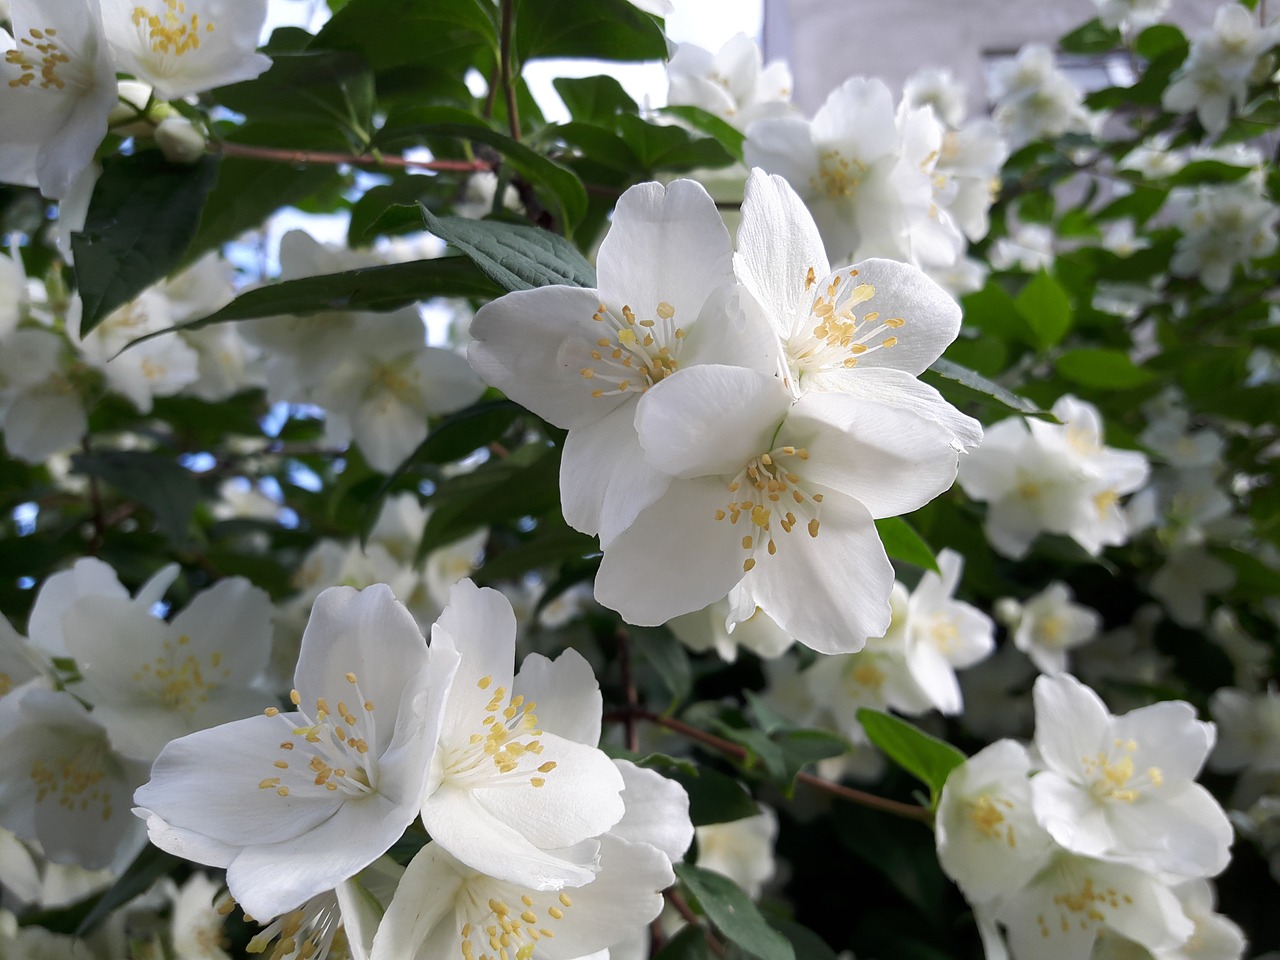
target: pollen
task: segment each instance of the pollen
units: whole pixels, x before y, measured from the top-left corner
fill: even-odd
[[[192,13],[188,15],[185,4],[179,0],[163,0],[163,10],[156,14],[144,6],[135,6],[132,15],[132,21],[153,53],[180,57],[200,47],[202,25],[198,14]],[[202,26],[205,33],[213,32],[214,24],[210,22]]]

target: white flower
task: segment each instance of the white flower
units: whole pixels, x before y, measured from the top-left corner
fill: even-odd
[[[1091,124],[1090,116],[1083,105],[1083,94],[1056,65],[1054,55],[1048,47],[1038,44],[1028,44],[1021,49],[1013,61],[998,64],[992,72],[990,93],[995,105],[994,114],[996,121],[1015,148],[1033,140],[1056,137],[1068,132],[1087,132]]]
[[[454,858],[437,842],[426,844],[410,863],[374,938],[371,960],[398,960],[407,956],[424,960],[485,960],[503,955],[542,960],[573,960],[600,951],[630,935],[657,916],[663,904],[661,892],[675,880],[667,857],[658,848],[605,835],[600,840],[600,870],[588,884],[569,890],[544,890],[486,876]]]
[[[33,646],[48,658],[68,658],[72,656],[64,635],[63,616],[81,598],[105,599],[110,598],[129,600],[129,595],[111,566],[96,558],[86,557],[76,561],[72,568],[53,575],[41,587],[34,602],[28,624],[28,635]],[[139,590],[135,602],[147,609],[161,600],[172,579],[165,567]]]
[[[1222,293],[1228,288],[1235,268],[1273,253],[1278,245],[1275,224],[1278,208],[1264,196],[1262,188],[1249,177],[1235,183],[1202,185],[1171,190],[1168,206],[1175,223],[1184,233],[1177,241],[1170,269],[1178,276],[1198,276],[1206,288],[1215,293]]]
[[[453,587],[448,605],[432,628],[432,650],[458,651],[460,658],[421,810],[423,824],[436,843],[462,862],[485,875],[535,889],[552,890],[588,883],[594,875],[599,836],[623,818],[623,780],[614,764],[597,748],[602,712],[601,694],[589,664],[571,648],[553,662],[537,654],[527,657],[518,676],[514,676],[515,618],[508,600],[499,593],[464,580]]]
[[[1149,583],[1150,592],[1163,603],[1171,619],[1181,625],[1191,627],[1204,625],[1207,597],[1230,588],[1236,581],[1235,570],[1201,545],[1194,543],[1180,543],[1172,548],[1164,564],[1154,573]]]
[[[1049,836],[1037,822],[1032,810],[1030,784],[1031,760],[1027,750],[1013,740],[1001,740],[983,749],[949,774],[939,801],[935,826],[938,857],[943,870],[956,881],[968,900],[977,905],[1015,892],[1044,867],[1055,846]]]
[[[759,897],[765,883],[772,879],[776,872],[774,845],[778,830],[777,816],[771,808],[762,806],[758,815],[729,822],[702,825],[695,830],[698,843],[698,866],[730,878],[754,900]]]
[[[1250,694],[1234,688],[1219,688],[1211,697],[1209,707],[1221,735],[1209,762],[1210,768],[1220,772],[1260,771],[1280,771],[1280,694],[1273,690],[1258,694]]]
[[[956,450],[976,446],[981,437],[981,425],[952,407],[937,391],[916,379],[958,335],[961,313],[955,301],[917,268],[889,260],[869,260],[833,271],[814,221],[794,190],[781,178],[754,169],[747,182],[734,271],[764,311],[781,341],[785,374],[798,397],[813,391],[835,391],[898,407],[905,413],[938,423],[951,432]]]
[[[1105,26],[1127,30],[1140,30],[1161,20],[1169,7],[1170,0],[1094,0],[1101,21]]]
[[[934,203],[933,169],[941,150],[944,129],[929,108],[895,110],[890,90],[880,81],[852,78],[830,94],[811,122],[795,117],[764,119],[752,123],[743,149],[747,164],[783,176],[809,206],[828,250],[839,260],[884,257],[910,262],[948,263],[958,255],[961,236],[953,221]]]
[[[1071,590],[1066,584],[1056,581],[1021,606],[1019,618],[1012,624],[1015,647],[1028,655],[1039,670],[1047,674],[1061,673],[1067,671],[1067,651],[1095,638],[1102,624],[1102,618],[1096,611],[1073,602]]]
[[[549,286],[509,294],[481,308],[472,322],[469,359],[480,376],[544,419],[567,430],[561,473],[561,500],[567,523],[608,543],[664,492],[668,478],[646,460],[633,427],[637,400],[675,371],[706,363],[734,363],[771,373],[776,367],[776,343],[767,327],[742,311],[733,284],[731,241],[711,197],[693,181],[679,180],[665,186],[650,182],[630,188],[620,199],[597,259],[599,290]]]
[[[981,446],[961,462],[959,482],[969,497],[989,503],[984,529],[996,551],[1016,559],[1024,556],[1040,531],[1069,535],[1093,555],[1099,554],[1104,546],[1123,544],[1130,531],[1119,498],[1140,488],[1147,480],[1148,464],[1143,453],[1119,450],[1102,445],[1102,423],[1096,408],[1069,395],[1059,399],[1052,409],[1061,425],[1012,417],[988,428]]]
[[[892,571],[872,520],[915,510],[952,484],[957,456],[949,430],[896,406],[845,393],[809,393],[794,402],[778,378],[740,367],[705,365],[680,370],[644,394],[634,419],[647,462],[673,478],[663,495],[606,548],[596,582],[596,598],[634,624],[654,625],[703,607],[731,592],[731,622],[745,620],[760,608],[796,640],[822,652],[851,652],[889,627]]]
[[[986,614],[970,604],[953,599],[963,569],[963,556],[945,548],[936,556],[940,572],[926,571],[909,599],[906,614],[906,662],[912,676],[937,709],[945,714],[953,715],[962,712],[963,702],[955,671],[973,666],[990,656],[995,647],[993,622]]]
[[[702,108],[743,131],[755,120],[794,114],[790,99],[793,83],[789,68],[781,61],[764,66],[760,48],[752,38],[740,33],[733,37],[715,54],[692,43],[680,43],[667,65],[668,101],[671,105],[690,105]]]
[[[911,74],[904,83],[903,102],[912,107],[930,107],[941,122],[953,129],[958,128],[963,122],[967,111],[965,86],[947,68],[922,68]]]
[[[298,710],[287,714],[270,707],[264,714],[173,740],[155,761],[151,781],[136,792],[139,816],[145,817],[152,843],[192,861],[227,868],[227,882],[234,897],[254,917],[272,918],[341,883],[384,853],[417,815],[436,743],[447,688],[457,664],[456,654],[428,649],[413,619],[383,585],[361,591],[335,586],[318,597],[302,643],[292,699]]]
[[[172,887],[170,893],[173,904],[171,923],[171,937],[177,960],[230,960],[224,948],[229,945],[229,940],[222,934],[226,911],[220,908],[225,895],[223,884],[196,870],[180,888]],[[231,900],[225,899],[226,906],[231,906]]]
[[[106,33],[122,69],[154,87],[158,98],[172,100],[260,75],[272,64],[269,58],[255,51],[267,12],[267,0],[103,0],[103,15]]]
[[[266,666],[270,650],[272,605],[266,594],[242,578],[229,578],[198,594],[170,624],[151,615],[149,595],[168,587],[179,574],[178,566],[171,564],[153,578],[141,599],[91,594],[76,601],[63,613],[61,625],[66,645],[84,679],[72,687],[73,692],[93,705],[94,718],[106,728],[114,747],[124,755],[150,763],[171,739],[250,714],[262,698],[251,686]]]
[[[24,839],[38,841],[49,860],[95,869],[110,866],[123,870],[144,843],[141,825],[129,815],[129,795],[146,774],[146,764],[128,760],[111,749],[104,729],[70,693],[44,689],[37,680],[10,694],[17,709],[5,722],[5,734],[0,737],[0,764],[10,772],[0,796],[0,824]]]
[[[793,639],[778,627],[763,611],[757,610],[751,617],[737,624],[731,633],[725,628],[729,612],[727,599],[712,604],[702,610],[674,618],[667,624],[674,635],[694,652],[703,652],[714,649],[721,659],[728,663],[736,661],[739,646],[765,659],[772,659],[782,655],[794,643]]]
[[[66,196],[77,176],[90,167],[96,149],[107,132],[107,117],[117,101],[115,70],[103,34],[99,0],[73,0],[53,5],[42,0],[13,0],[11,7],[12,37],[0,30],[0,49],[5,53],[0,69],[0,127],[6,132],[0,148],[0,178],[7,182],[39,187],[45,196],[56,199]]]
[[[449,350],[425,345],[425,328],[414,306],[391,314],[356,314],[351,340],[322,378],[314,380],[310,397],[327,408],[326,434],[331,441],[339,444],[354,439],[371,466],[384,473],[392,472],[428,435],[427,417],[460,409],[477,399],[485,388],[461,357]]]
[[[1075,853],[1187,877],[1213,876],[1226,866],[1232,835],[1230,824],[1214,797],[1194,781],[1214,742],[1213,726],[1196,720],[1193,707],[1183,702],[1158,702],[1114,718],[1094,692],[1068,675],[1038,678],[1033,691],[1036,708],[1035,744],[1046,768],[1030,780],[1036,818],[1060,845]]]
[[[1000,902],[994,914],[1007,929],[1011,950],[1015,960],[1089,960],[1098,938],[1114,932],[1156,953],[1178,947],[1191,936],[1195,928],[1170,889],[1155,876],[1130,866],[1099,861],[1061,852],[1035,878]]]

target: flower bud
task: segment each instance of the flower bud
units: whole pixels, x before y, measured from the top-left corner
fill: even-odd
[[[207,142],[203,134],[193,126],[189,120],[180,116],[172,116],[163,120],[155,130],[154,135],[156,142],[166,159],[173,163],[186,164],[194,164],[203,154],[207,146]]]

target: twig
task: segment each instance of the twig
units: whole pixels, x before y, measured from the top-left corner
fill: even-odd
[[[668,888],[663,894],[666,899],[688,924],[692,926],[703,926],[704,934],[709,948],[719,957],[723,958],[726,954],[725,946],[715,937],[711,930],[702,925],[699,919],[678,891],[673,888]]]
[[[360,166],[413,168],[444,172],[475,172],[492,170],[495,164],[482,160],[439,160],[419,161],[393,155],[369,154],[354,155],[338,152],[284,149],[223,141],[212,145],[210,149],[225,155],[295,164],[356,165]]]
[[[501,26],[499,63],[501,82],[505,94],[510,134],[514,140],[520,140],[520,125],[513,80],[512,61],[513,53],[511,40],[514,20],[513,0],[502,0],[501,17]]]
[[[826,780],[801,771],[796,775],[797,780],[853,803],[905,818],[927,823],[932,821],[932,813],[923,807],[882,797]],[[694,727],[675,718],[659,715],[643,709],[630,709],[609,714],[610,718],[624,720],[628,714],[666,728],[742,761],[746,760],[750,753],[747,749],[722,738]]]
[[[622,718],[627,749],[634,753],[639,751],[639,736],[636,720],[639,713],[639,700],[631,665],[631,649],[629,632],[622,625],[616,631],[621,677],[628,709]]]

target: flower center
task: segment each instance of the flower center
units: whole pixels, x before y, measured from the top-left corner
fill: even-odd
[[[866,174],[867,167],[859,161],[847,158],[838,150],[824,150],[819,156],[818,173],[809,179],[813,189],[833,200],[850,199],[856,196],[862,177]]]
[[[559,893],[554,901],[545,910],[548,920],[542,920],[536,911],[533,896],[521,894],[519,913],[514,910],[499,896],[484,898],[478,887],[467,884],[461,892],[459,906],[466,919],[460,930],[460,949],[463,960],[529,960],[539,939],[554,937],[553,923],[563,919],[565,910],[574,904],[568,893]]]
[[[51,798],[60,806],[68,810],[86,811],[91,806],[100,808],[103,821],[109,821],[113,813],[113,800],[111,786],[107,779],[108,748],[103,740],[94,738],[79,738],[77,743],[60,756],[35,759],[29,775],[36,786],[36,799],[39,803]]]
[[[370,754],[369,741],[375,739],[374,703],[362,695],[356,674],[348,672],[344,677],[352,685],[357,712],[352,711],[345,700],[338,700],[336,711],[332,711],[326,697],[317,697],[314,720],[301,709],[285,718],[299,720],[298,724],[291,728],[291,736],[278,745],[288,759],[277,759],[273,764],[279,774],[260,780],[259,789],[274,789],[279,796],[322,796],[328,793],[341,792],[345,798],[359,799],[377,792],[377,758]],[[293,705],[299,706],[302,698],[296,689],[289,694]],[[277,708],[271,707],[265,711],[267,717],[281,715]]]
[[[69,79],[73,85],[79,86],[78,77],[68,77],[58,74],[63,65],[70,63],[72,59],[62,49],[56,39],[59,30],[53,28],[37,29],[32,27],[27,35],[18,39],[16,48],[6,52],[4,62],[19,67],[20,75],[9,80],[10,88],[28,87],[35,83],[42,89],[64,90]]]
[[[1100,751],[1094,756],[1081,758],[1085,774],[1091,780],[1090,791],[1098,800],[1113,800],[1125,803],[1133,803],[1141,796],[1142,790],[1148,787],[1160,787],[1163,782],[1162,772],[1156,766],[1149,767],[1144,774],[1135,774],[1133,755],[1138,747],[1137,741],[1131,739],[1126,741],[1116,739],[1113,745],[1115,753],[1109,754]]]
[[[544,746],[537,738],[543,735],[537,727],[536,704],[519,695],[508,698],[506,687],[498,686],[486,706],[480,724],[480,731],[470,735],[467,743],[452,750],[444,763],[444,778],[455,784],[491,785],[495,778],[513,774],[521,778],[527,776],[530,784],[536,788],[545,785],[545,775],[550,773],[558,766],[554,760],[536,764],[535,758],[543,752]],[[477,688],[487,691],[494,681],[490,675],[477,681]]]
[[[641,393],[678,369],[678,358],[685,331],[675,324],[675,307],[662,300],[656,307],[656,319],[639,319],[629,305],[621,307],[621,318],[601,303],[591,319],[601,324],[604,335],[597,340],[591,352],[593,365],[581,368],[580,374],[585,381],[599,379],[612,386],[594,388],[590,394],[594,397],[611,396],[629,392]]]
[[[230,677],[230,669],[222,666],[222,652],[214,651],[208,657],[208,677],[205,665],[195,656],[188,653],[182,656],[191,639],[183,634],[175,641],[167,640],[163,642],[163,652],[151,663],[145,663],[132,675],[134,681],[148,688],[152,696],[169,708],[180,712],[189,717],[199,705],[208,701],[210,692],[218,688],[221,681]]]
[[[275,946],[270,953],[270,960],[284,960],[291,957],[300,960],[350,960],[352,955],[347,940],[340,909],[335,892],[328,892],[312,898],[300,907],[275,919],[252,939],[246,948],[249,953],[263,953],[275,941]]]
[[[855,368],[861,357],[877,350],[893,348],[899,339],[888,332],[902,328],[907,321],[899,316],[882,320],[878,311],[869,311],[858,317],[856,308],[872,300],[876,293],[874,286],[857,280],[859,272],[851,268],[847,274],[834,273],[819,284],[814,268],[809,266],[805,281],[806,291],[819,287],[806,313],[798,318],[787,341],[787,352],[793,368],[799,376],[814,371]]]
[[[154,54],[181,56],[200,47],[201,39],[201,23],[199,15],[195,13],[187,15],[185,3],[175,0],[164,0],[162,11],[157,14],[143,6],[135,6],[132,13],[132,22],[139,29],[140,35]],[[210,33],[216,28],[211,21],[203,25],[203,32]]]
[[[762,548],[771,556],[776,553],[775,526],[785,534],[790,534],[796,525],[807,519],[804,525],[811,537],[816,538],[819,532],[819,515],[823,494],[805,491],[799,474],[789,471],[782,461],[794,459],[806,460],[810,457],[806,448],[783,446],[762,454],[748,463],[726,487],[734,498],[714,514],[717,521],[728,519],[734,526],[745,516],[748,532],[742,537],[741,546],[748,555],[743,564],[743,572],[749,572],[756,564],[756,557]],[[797,519],[796,510],[802,515]]]
[[[1067,935],[1074,928],[1087,929],[1092,924],[1102,924],[1107,921],[1106,908],[1116,909],[1133,904],[1132,897],[1111,887],[1102,890],[1096,889],[1092,878],[1084,877],[1079,880],[1078,884],[1054,895],[1051,901],[1058,910],[1056,929]],[[1039,913],[1036,919],[1042,937],[1047,938],[1055,931],[1055,927],[1050,925],[1050,919]]]
[[[1005,813],[1013,810],[1015,804],[1003,797],[984,794],[968,802],[967,814],[970,821],[979,832],[988,839],[1003,840],[1011,849],[1016,847],[1016,840],[1012,823],[1007,823]]]

